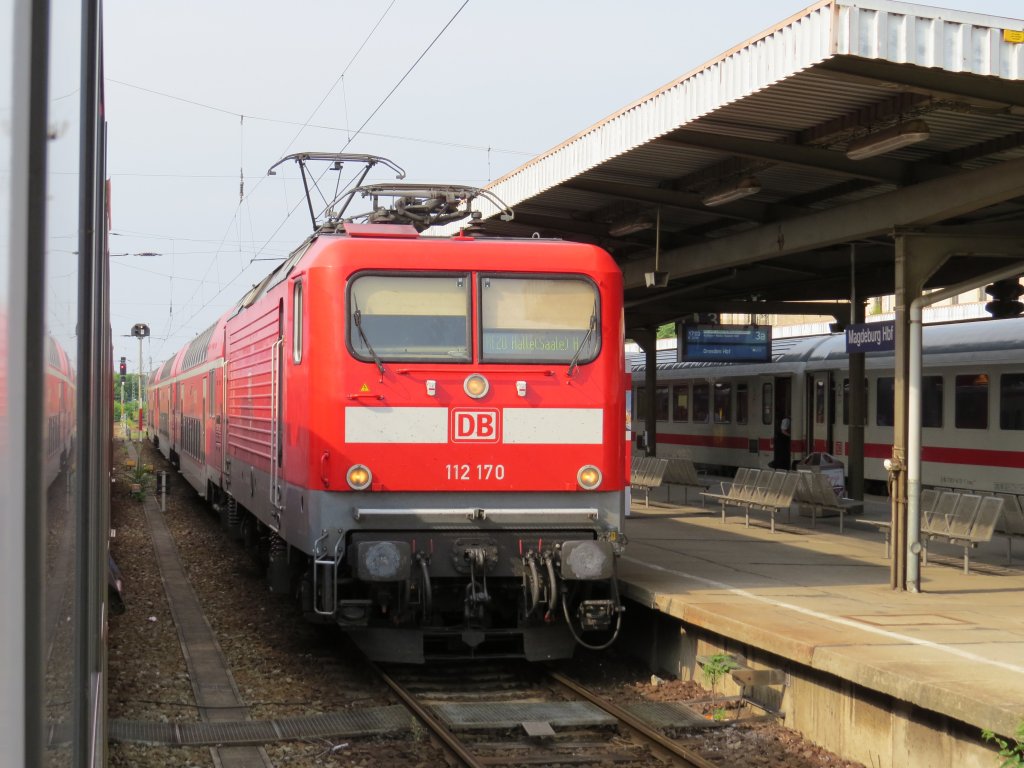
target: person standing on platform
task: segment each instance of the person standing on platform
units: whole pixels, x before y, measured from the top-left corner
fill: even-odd
[[[791,443],[791,421],[788,416],[784,416],[777,425],[774,441],[774,457],[769,466],[776,469],[782,469],[786,470],[790,469]]]

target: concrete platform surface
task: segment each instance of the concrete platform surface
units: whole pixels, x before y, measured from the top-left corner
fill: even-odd
[[[1024,542],[1018,541],[1013,561],[1008,566],[1006,538],[1000,534],[971,555],[971,574],[962,573],[962,548],[938,543],[930,545],[929,565],[922,568],[922,593],[897,592],[889,588],[889,562],[880,532],[856,519],[889,519],[888,499],[870,496],[861,515],[847,517],[844,535],[839,535],[838,518],[819,519],[813,529],[810,518],[793,513],[774,534],[768,531],[766,513],[747,529],[741,512],[733,509],[723,525],[718,506],[701,508],[692,489],[689,505],[668,505],[665,489],[656,489],[647,508],[635,501],[624,530],[630,543],[618,569],[626,597],[691,624],[977,727],[1011,735],[1024,717]],[[682,489],[672,489],[672,496],[681,501]]]

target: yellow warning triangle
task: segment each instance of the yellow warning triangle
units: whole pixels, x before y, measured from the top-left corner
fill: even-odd
[[[367,384],[365,383],[364,383],[361,388],[360,392],[369,392],[370,390]]]

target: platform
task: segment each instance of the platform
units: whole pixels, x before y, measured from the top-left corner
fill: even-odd
[[[635,503],[624,528],[630,543],[619,567],[625,596],[689,624],[913,705],[968,724],[967,732],[987,728],[1010,735],[1024,716],[1024,546],[1008,566],[1006,540],[1001,534],[972,553],[970,575],[962,573],[962,548],[932,544],[928,565],[922,568],[922,593],[895,592],[889,586],[889,562],[880,533],[849,518],[842,536],[836,518],[816,521],[796,515],[773,534],[764,526],[744,527],[742,514],[734,510],[723,525],[718,507],[659,505],[666,493],[663,487],[653,494],[649,509]],[[889,517],[888,499],[868,496],[862,518],[881,520]]]

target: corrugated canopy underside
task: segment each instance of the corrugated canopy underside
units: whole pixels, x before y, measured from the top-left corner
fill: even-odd
[[[1019,235],[1024,189],[1024,41],[1024,22],[904,3],[831,1],[814,5],[626,107],[496,181],[489,188],[516,210],[513,223],[486,217],[477,229],[492,235],[559,237],[599,244],[617,257],[626,277],[627,319],[632,327],[655,325],[695,311],[762,312],[761,302],[843,300],[850,296],[850,277],[871,296],[893,292],[893,228],[906,227]],[[860,160],[848,157],[849,144],[916,120],[926,123],[928,138]],[[991,270],[995,257],[952,257],[933,277],[931,285],[947,285]],[[655,269],[657,243],[657,269],[670,272],[668,288],[645,289],[644,274]],[[743,186],[752,194],[729,202],[708,206],[709,195]]]

